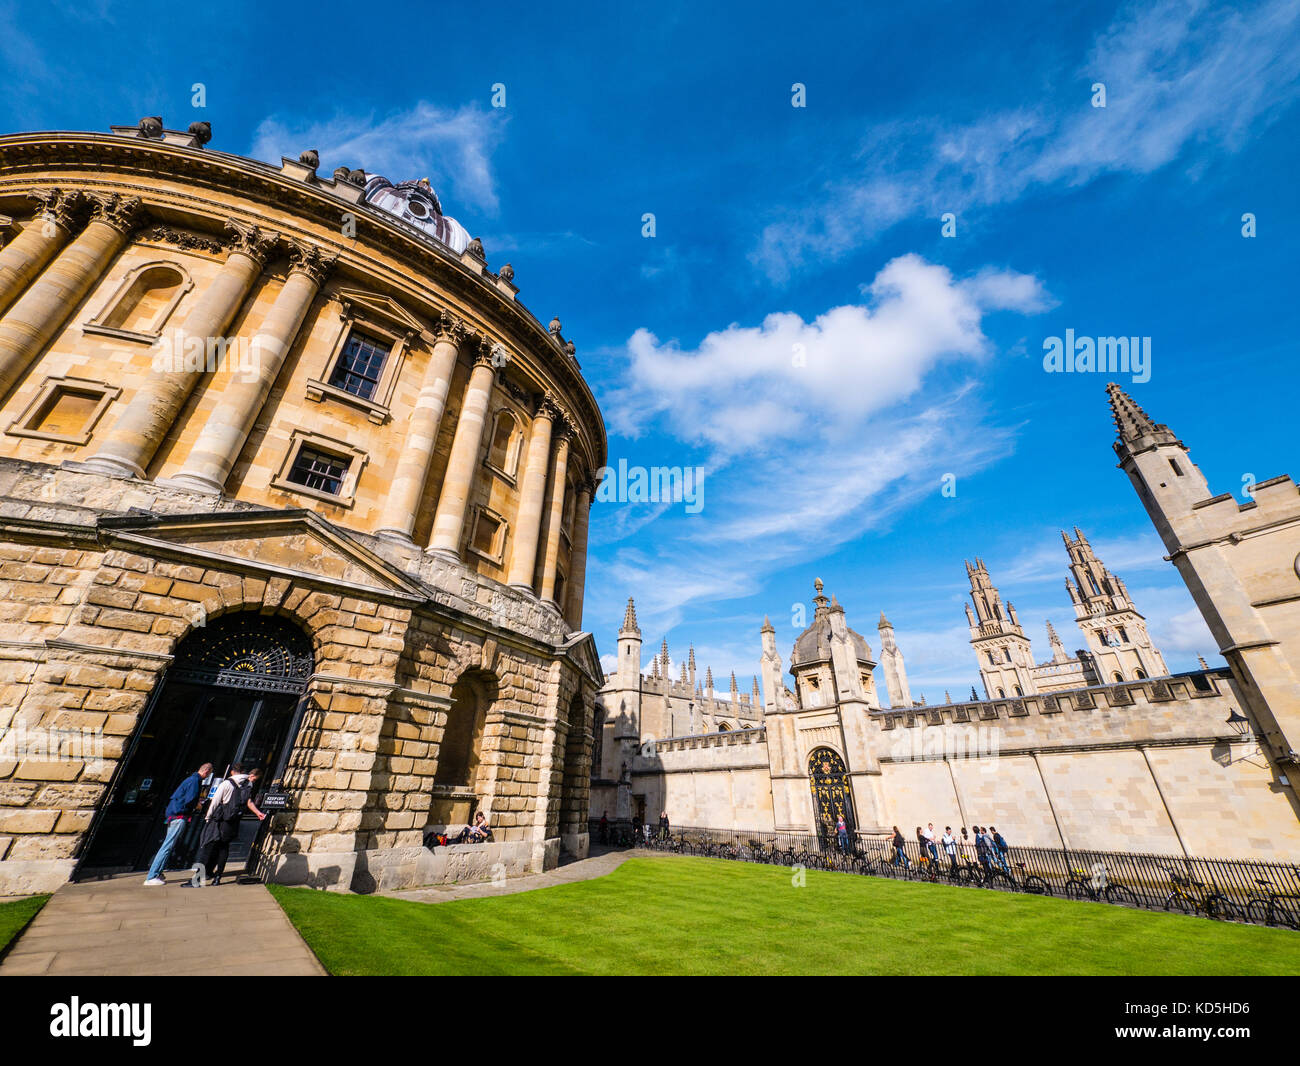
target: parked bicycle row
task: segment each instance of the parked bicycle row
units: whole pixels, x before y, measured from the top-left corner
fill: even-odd
[[[999,846],[995,827],[986,827],[988,843],[953,832],[951,850],[941,835],[932,849],[928,840],[867,835],[768,833],[679,827],[670,831],[649,825],[636,834],[622,832],[610,843],[675,853],[793,867],[970,886],[1160,910],[1300,930],[1300,868],[1288,864],[1124,853]]]

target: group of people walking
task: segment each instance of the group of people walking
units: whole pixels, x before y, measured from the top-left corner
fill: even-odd
[[[916,826],[915,841],[921,861],[939,863],[939,848],[943,850],[953,872],[957,870],[962,857],[970,852],[971,837],[966,826],[960,827],[960,836],[955,836],[950,826],[945,826],[942,835],[937,837],[933,822],[924,827]],[[996,867],[1009,874],[1011,869],[1008,864],[1009,844],[994,826],[975,826],[973,845],[976,859],[987,875]],[[911,861],[906,853],[907,839],[896,824],[892,832],[892,845],[894,849],[894,865],[910,869]]]
[[[173,792],[164,814],[165,832],[164,839],[151,864],[145,886],[160,886],[166,883],[163,877],[164,868],[179,839],[193,819],[202,816],[203,827],[195,860],[196,876],[186,883],[198,885],[220,883],[228,856],[230,845],[238,836],[239,824],[245,808],[262,821],[266,816],[252,800],[262,773],[256,766],[245,771],[241,765],[233,764],[227,777],[209,789],[206,811],[203,810],[202,792],[204,784],[212,781],[213,765],[205,762],[193,773],[187,776]]]

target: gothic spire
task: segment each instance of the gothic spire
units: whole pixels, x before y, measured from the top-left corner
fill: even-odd
[[[1115,383],[1109,383],[1107,389],[1112,414],[1120,440],[1124,445],[1131,445],[1144,436],[1153,438],[1154,442],[1160,444],[1178,444],[1177,439],[1168,426],[1154,422],[1140,406]]]
[[[622,632],[640,634],[633,598],[629,595],[622,627]]]

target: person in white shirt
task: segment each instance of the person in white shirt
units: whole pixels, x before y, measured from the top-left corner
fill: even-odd
[[[938,856],[933,823],[928,823],[927,828],[922,831],[922,836],[924,840],[926,849],[932,861],[937,862]]]
[[[952,873],[956,873],[958,864],[957,855],[957,843],[950,826],[946,826],[941,841],[943,847],[949,859]]]
[[[239,764],[231,766],[231,774],[214,790],[207,809],[196,862],[198,873],[193,883],[202,885],[204,873],[210,878],[209,884],[215,885],[220,883],[231,842],[237,838],[239,821],[246,806],[261,822],[267,816],[256,807],[252,797],[262,773],[256,767],[246,774]]]

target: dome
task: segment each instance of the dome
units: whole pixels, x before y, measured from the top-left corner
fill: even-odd
[[[465,252],[470,240],[468,232],[454,219],[444,215],[437,196],[427,179],[401,182],[395,185],[382,176],[375,175],[365,184],[364,198],[366,202],[395,216],[404,222],[426,232],[457,253]]]
[[[817,594],[814,599],[815,609],[813,622],[796,638],[791,655],[790,671],[794,672],[798,667],[830,660],[832,632],[830,617],[833,611],[843,614],[843,609],[836,601],[827,599],[822,593],[823,583],[818,578],[815,583]],[[873,662],[870,646],[862,635],[850,628],[846,630],[854,646],[855,656],[860,663],[869,664]]]

